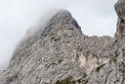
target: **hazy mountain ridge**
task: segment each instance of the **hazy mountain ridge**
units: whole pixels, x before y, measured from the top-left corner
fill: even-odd
[[[90,37],[83,34],[80,27],[76,21],[67,10],[62,10],[53,16],[47,23],[45,27],[41,29],[37,32],[23,40],[20,44],[15,51],[11,60],[8,68],[4,71],[0,77],[0,84],[125,84],[125,73],[124,69],[125,65],[125,48],[124,35],[125,31],[124,30],[125,26],[124,17],[125,17],[124,12],[124,0],[120,0],[116,3],[115,7],[118,17],[117,30],[114,38],[112,38],[108,36],[98,37],[96,36]]]

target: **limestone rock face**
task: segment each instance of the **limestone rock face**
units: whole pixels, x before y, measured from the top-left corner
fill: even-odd
[[[33,34],[28,36],[23,40],[20,42],[15,51],[12,58],[11,57],[10,63],[7,69],[3,71],[1,75],[0,76],[0,84],[125,84],[125,45],[124,32],[124,28],[121,31],[121,27],[124,27],[124,22],[122,22],[124,17],[124,5],[120,5],[124,3],[124,1],[120,0],[116,3],[115,7],[118,17],[117,31],[115,37],[113,38],[106,36],[99,37],[95,36],[90,37],[86,35],[83,34],[80,27],[76,21],[72,16],[67,10],[62,10],[55,14],[46,24],[46,25]],[[119,13],[120,10],[120,15]]]
[[[118,18],[117,27],[117,31],[115,35],[116,39],[118,40],[123,38],[124,36],[125,38],[125,0],[119,0],[115,5],[115,10],[117,14]]]

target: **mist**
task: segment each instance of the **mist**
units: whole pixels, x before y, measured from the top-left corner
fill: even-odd
[[[27,34],[31,35],[35,32],[48,21],[51,16],[57,12],[54,10],[61,9],[65,9],[69,11],[76,20],[81,27],[82,30],[84,34],[91,36],[94,35],[102,36],[103,35],[108,35],[113,37],[116,30],[116,24],[117,18],[116,14],[114,10],[114,5],[117,0],[0,0],[0,45],[1,43],[0,50],[0,71],[4,70],[8,65],[10,58],[11,58],[15,48],[19,41]]]

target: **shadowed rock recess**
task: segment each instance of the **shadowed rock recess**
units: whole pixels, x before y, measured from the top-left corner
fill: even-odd
[[[104,36],[100,37],[94,36],[90,37],[86,35],[83,34],[80,27],[76,21],[67,10],[62,10],[57,13],[48,21],[44,27],[40,29],[32,35],[27,36],[23,41],[21,41],[13,54],[13,56],[10,61],[10,63],[7,69],[3,71],[1,75],[0,76],[0,84],[125,84],[125,0],[118,0],[118,1],[115,5],[115,9],[118,16],[117,30],[115,34],[115,37],[112,38],[108,36]]]

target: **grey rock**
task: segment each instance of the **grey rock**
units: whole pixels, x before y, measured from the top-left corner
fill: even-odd
[[[96,36],[89,37],[89,36],[83,34],[80,27],[76,21],[72,16],[67,10],[61,10],[54,15],[44,26],[32,35],[26,36],[25,39],[20,42],[17,47],[10,61],[10,63],[7,69],[3,71],[1,75],[0,76],[0,84],[125,84],[125,50],[124,29],[124,22],[122,22],[124,17],[124,0],[120,0],[116,3],[115,8],[116,12],[118,16],[117,30],[114,38],[112,38],[108,36],[104,36],[100,37]]]
[[[125,37],[125,0],[119,0],[115,5],[115,10],[117,14],[118,18],[117,27],[117,31],[115,35],[116,39],[116,40],[123,39],[121,38]]]

